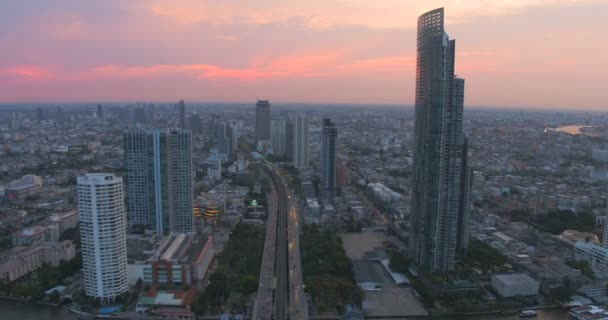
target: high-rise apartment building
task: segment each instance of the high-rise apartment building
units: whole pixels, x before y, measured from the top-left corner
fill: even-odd
[[[186,109],[185,105],[184,100],[179,100],[176,106],[178,110],[179,118],[179,128],[184,129],[188,128],[187,127],[186,122]]]
[[[128,173],[128,199],[127,203],[129,222],[130,226],[142,225],[157,232],[159,236],[174,232],[193,232],[192,199],[192,157],[191,135],[190,131],[179,129],[168,129],[166,130],[130,130],[125,132],[124,137],[125,160]]]
[[[308,167],[309,159],[309,142],[308,121],[308,117],[301,115],[295,117],[293,133],[293,159],[294,167],[301,169]]]
[[[77,182],[78,206],[80,217],[80,231],[85,292],[87,296],[98,298],[103,302],[112,302],[118,296],[128,290],[127,269],[126,233],[124,200],[122,178],[118,177],[113,174],[93,173],[78,177]]]
[[[419,17],[417,28],[417,67],[415,113],[414,186],[412,197],[411,223],[412,237],[410,242],[412,259],[421,267],[433,272],[444,272],[453,268],[458,247],[466,247],[467,235],[468,198],[470,175],[466,160],[467,156],[463,125],[464,80],[456,77],[454,71],[455,40],[450,40],[444,29],[444,9],[440,8],[426,13]]]
[[[286,157],[287,129],[287,121],[284,119],[271,119],[271,138],[273,154],[275,157],[282,158]]]
[[[331,193],[335,192],[336,186],[336,141],[338,132],[334,123],[329,119],[323,119],[322,136],[321,161],[321,187]]]
[[[270,125],[271,120],[270,113],[270,105],[269,101],[265,100],[258,100],[256,104],[256,140],[270,140]]]

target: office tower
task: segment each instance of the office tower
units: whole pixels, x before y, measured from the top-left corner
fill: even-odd
[[[321,187],[327,190],[332,195],[336,188],[336,147],[337,129],[334,123],[329,119],[324,119],[323,122],[322,133],[321,168]]]
[[[124,136],[125,162],[127,167],[128,187],[128,199],[127,203],[129,222],[129,226],[144,226],[149,229],[155,230],[159,236],[174,232],[192,232],[193,221],[192,210],[192,159],[191,134],[188,130],[176,129],[156,130],[130,130],[125,132]]]
[[[258,100],[256,104],[256,140],[266,140],[270,139],[270,120],[271,122],[270,113],[270,105],[269,101],[265,100]]]
[[[35,111],[36,117],[36,121],[37,121],[41,122],[45,120],[45,113],[42,107],[37,107]]]
[[[287,124],[285,119],[271,119],[271,139],[272,145],[273,155],[278,158],[284,158],[286,155],[286,150],[287,128]]]
[[[179,117],[179,128],[184,129],[186,129],[186,113],[184,100],[180,100],[177,104],[176,106],[177,106]]]
[[[55,117],[57,121],[61,121],[65,120],[66,117],[65,112],[63,108],[59,106],[57,106],[56,109]]]
[[[295,167],[299,169],[303,169],[307,167],[309,162],[308,156],[309,152],[309,142],[308,123],[308,119],[306,116],[298,115],[295,119],[293,134],[293,162]]]
[[[19,129],[20,127],[20,114],[17,112],[12,112],[10,115],[9,129]]]
[[[96,108],[96,117],[100,119],[103,119],[104,117],[104,110],[103,105],[99,104],[98,104]]]
[[[432,272],[443,272],[453,269],[457,249],[461,246],[466,248],[468,204],[464,203],[469,197],[465,195],[470,191],[467,185],[470,180],[466,162],[466,145],[462,125],[463,118],[464,80],[454,77],[454,64],[455,40],[450,40],[444,29],[444,12],[442,7],[419,16],[417,30],[417,67],[415,113],[414,182],[412,197],[411,222],[412,238],[410,242],[412,257],[419,266]]]
[[[230,120],[228,123],[228,135],[230,142],[230,155],[236,155],[238,147],[239,131],[239,126],[237,121],[235,120]]]
[[[196,114],[193,114],[189,119],[189,127],[192,131],[194,133],[202,134],[204,129],[203,121],[202,120],[200,116]]]
[[[92,173],[77,177],[78,206],[80,217],[80,231],[85,292],[88,297],[99,298],[103,303],[113,302],[116,297],[128,291],[127,272],[127,258],[124,201],[122,179],[113,174],[99,173]]]
[[[216,127],[217,130],[216,135],[217,143],[216,147],[220,153],[229,154],[230,152],[230,141],[228,124],[226,122],[222,121],[221,120]]]
[[[133,111],[134,117],[134,121],[135,123],[144,124],[146,123],[146,116],[145,109],[142,105],[142,107],[136,107]]]

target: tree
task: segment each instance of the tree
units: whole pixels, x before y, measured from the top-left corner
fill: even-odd
[[[49,294],[49,301],[52,303],[58,303],[60,298],[60,295],[58,291],[56,289]]]
[[[576,292],[576,290],[570,287],[564,286],[560,286],[551,289],[550,292],[549,296],[552,302],[557,303],[562,303],[570,301],[571,296]]]

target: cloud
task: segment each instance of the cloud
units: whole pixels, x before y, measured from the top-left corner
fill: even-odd
[[[415,27],[416,17],[422,13],[437,7],[447,7],[447,19],[452,23],[466,22],[479,16],[499,16],[515,14],[523,10],[547,7],[568,6],[601,3],[602,0],[511,0],[507,1],[487,0],[431,0],[425,1],[411,0],[339,1],[315,0],[288,0],[284,1],[266,0],[247,0],[205,1],[197,0],[155,0],[147,3],[146,11],[154,16],[173,19],[174,23],[182,25],[201,23],[223,24],[235,22],[257,24],[283,23],[294,19],[312,28],[326,28],[342,25],[362,25],[378,28],[390,28]]]
[[[39,80],[50,79],[52,75],[52,68],[48,67],[40,66],[24,65],[19,66],[11,66],[0,68],[0,75],[4,75],[5,77],[9,77],[15,80],[32,80],[37,81]]]

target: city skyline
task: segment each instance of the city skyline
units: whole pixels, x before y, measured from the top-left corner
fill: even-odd
[[[271,97],[275,102],[413,104],[415,49],[410,40],[415,33],[415,17],[430,8],[445,6],[448,10],[447,21],[460,36],[459,67],[456,71],[469,76],[467,105],[560,108],[602,109],[607,94],[597,84],[605,82],[606,75],[597,67],[606,63],[601,42],[587,40],[601,37],[605,22],[599,15],[605,5],[592,0],[574,2],[553,0],[494,3],[438,1],[422,5],[406,2],[381,1],[373,4],[355,1],[347,4],[314,2],[308,7],[294,0],[278,5],[265,1],[254,3],[211,4],[195,1],[143,1],[137,3],[110,1],[99,4],[78,4],[42,1],[36,7],[23,3],[2,3],[0,12],[11,13],[1,18],[4,32],[0,37],[10,50],[0,51],[1,102],[74,101],[136,101],[144,99],[170,101],[249,101],[256,97]],[[568,29],[558,21],[570,21]],[[251,42],[265,45],[252,47]]]

